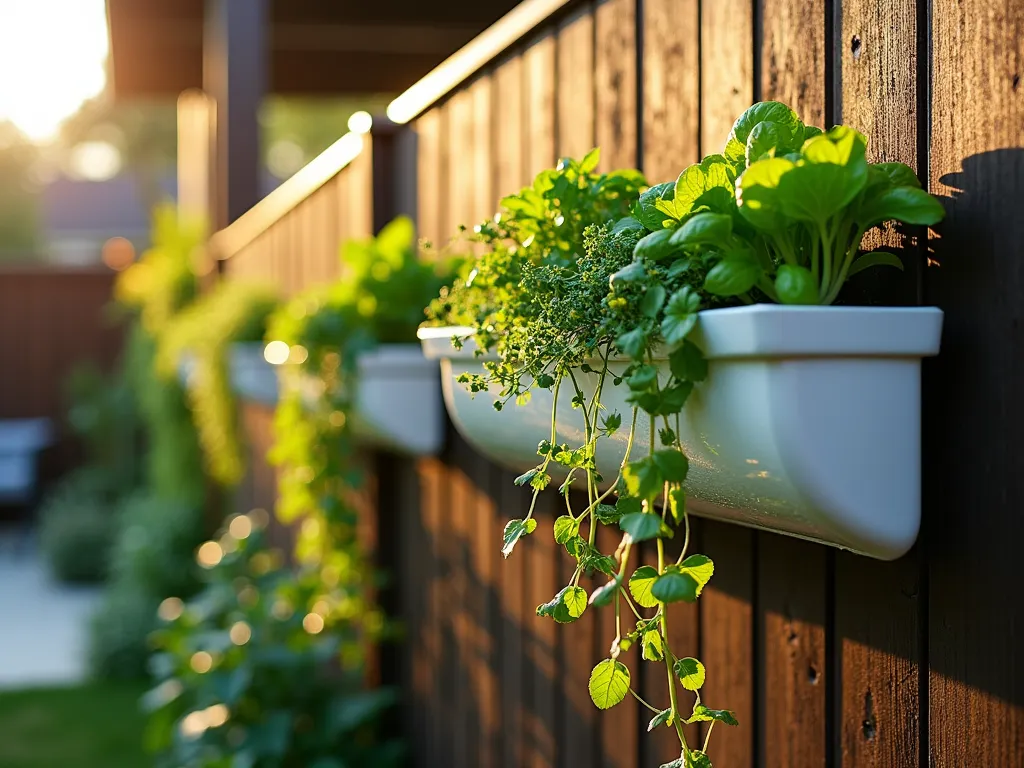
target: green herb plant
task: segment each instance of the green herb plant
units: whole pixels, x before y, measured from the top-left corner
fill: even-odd
[[[669,604],[696,601],[715,572],[711,558],[691,550],[686,490],[689,462],[680,438],[682,413],[693,388],[708,377],[708,362],[691,338],[701,310],[738,302],[831,303],[849,275],[874,264],[895,264],[895,255],[859,254],[860,240],[869,227],[892,218],[916,225],[937,221],[942,212],[904,165],[866,163],[863,136],[841,126],[827,133],[805,126],[788,107],[777,103],[756,104],[737,120],[724,151],[686,169],[675,183],[661,184],[592,209],[574,212],[587,224],[569,249],[553,253],[515,239],[517,206],[502,200],[501,228],[479,227],[488,279],[478,287],[473,263],[463,286],[434,302],[433,317],[471,328],[452,340],[457,348],[471,336],[480,351],[498,353],[482,375],[464,375],[461,380],[472,392],[498,391],[495,407],[528,401],[537,387],[552,391],[551,431],[539,444],[540,463],[515,481],[532,489],[533,500],[526,518],[510,520],[503,531],[502,553],[508,558],[519,541],[538,528],[533,514],[538,496],[558,477],[566,511],[554,521],[553,537],[577,563],[571,580],[536,612],[561,624],[576,621],[588,610],[613,606],[616,630],[607,655],[592,671],[588,689],[597,708],[608,709],[631,695],[652,712],[649,728],[670,727],[679,737],[680,754],[661,768],[712,768],[707,746],[715,724],[738,725],[731,710],[710,708],[700,698],[707,671],[698,659],[678,656],[669,645]],[[631,686],[632,675],[623,655],[636,645],[644,662],[663,665],[668,689],[664,702],[646,702]],[[578,412],[585,439],[579,444],[559,443],[558,412],[560,398]],[[617,467],[598,466],[599,444],[626,429],[625,456]],[[610,386],[627,388],[629,413],[608,412],[601,398]],[[613,552],[601,552],[597,532],[600,525],[617,527],[622,538]],[[654,542],[658,565],[633,565],[640,542]],[[707,723],[702,745],[688,744],[683,724]],[[559,216],[538,217],[551,231],[541,242],[558,242]],[[580,585],[582,576],[603,574],[607,581],[589,593]],[[580,166],[565,160],[538,180],[545,179]],[[638,435],[647,439],[645,455],[637,455]],[[667,551],[678,529],[682,540],[676,551]],[[571,489],[582,486],[584,502]],[[618,178],[638,178],[630,170]]]
[[[281,555],[267,548],[263,528],[266,516],[255,512],[231,518],[221,536],[199,548],[199,563],[204,567],[202,591],[186,603],[173,596],[159,606],[163,623],[153,636],[158,649],[150,663],[157,683],[142,700],[149,717],[146,733],[147,748],[157,753],[156,767],[162,768],[385,768],[401,765],[402,745],[383,736],[379,725],[382,715],[396,703],[393,690],[362,691],[359,673],[347,669],[332,675],[324,669],[344,644],[354,641],[350,623],[330,620],[350,598],[343,586],[327,587],[315,569],[295,573],[281,564]]]
[[[302,565],[318,569],[325,584],[345,589],[350,597],[343,605],[346,619],[361,625],[367,637],[379,633],[384,621],[369,599],[375,578],[359,543],[357,494],[363,482],[352,430],[359,357],[380,344],[412,342],[426,303],[447,283],[444,265],[419,259],[413,223],[401,216],[383,228],[375,239],[345,242],[341,252],[342,276],[335,284],[318,287],[293,299],[272,315],[267,339],[288,344],[291,362],[284,365],[285,382],[275,416],[276,441],[268,458],[279,467],[276,515],[287,524],[297,523],[296,557]],[[361,645],[354,643],[342,647],[348,661],[358,664]]]
[[[174,379],[187,355],[191,356],[194,367],[189,376],[187,387],[188,401],[209,476],[224,487],[233,487],[242,480],[245,468],[237,415],[237,403],[230,382],[229,356],[232,343],[259,342],[265,334],[267,318],[277,305],[276,292],[269,286],[237,280],[221,280],[215,286],[172,317],[160,333],[156,363],[159,373],[166,378]]]

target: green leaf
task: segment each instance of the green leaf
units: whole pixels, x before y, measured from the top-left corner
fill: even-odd
[[[652,459],[648,457],[639,461],[627,463],[623,469],[623,477],[629,495],[644,500],[650,500],[660,491],[663,481],[659,469]]]
[[[616,346],[620,352],[635,360],[642,359],[646,351],[648,340],[647,332],[644,328],[638,327],[619,336],[616,340]]]
[[[710,709],[702,704],[698,704],[694,707],[692,716],[684,722],[688,724],[699,722],[717,721],[727,725],[736,726],[739,724],[735,717],[734,713],[728,710],[718,710]]]
[[[704,685],[706,674],[705,666],[697,659],[690,657],[686,657],[677,660],[674,666],[674,670],[682,685],[687,690],[697,692]]]
[[[518,486],[524,486],[532,483],[533,479],[539,474],[540,470],[537,468],[533,468],[514,479],[514,484]]]
[[[671,725],[672,708],[668,708],[655,715],[650,721],[647,729],[648,733],[653,731],[660,726],[665,725]]]
[[[779,150],[783,152],[795,151],[799,149],[804,137],[804,126],[797,114],[785,104],[775,101],[764,101],[752,105],[736,120],[730,134],[730,139],[735,139],[745,147],[752,130],[760,123],[769,122],[773,123],[778,134]]]
[[[582,588],[571,586],[565,587],[548,602],[537,607],[536,612],[537,616],[553,618],[557,623],[570,623],[581,617],[587,606],[587,594]]]
[[[699,347],[687,340],[683,345],[672,353],[669,358],[670,369],[674,377],[683,381],[699,382],[705,380],[708,374],[708,363]]]
[[[642,640],[642,658],[647,661],[660,662],[664,660],[664,645],[662,637],[660,633],[657,629],[652,629],[643,633]]]
[[[700,302],[700,296],[691,286],[687,285],[678,290],[671,296],[665,309],[665,314],[661,326],[661,333],[667,346],[671,349],[677,349],[697,324]]]
[[[864,254],[857,258],[852,264],[848,272],[848,278],[866,269],[876,266],[889,266],[894,267],[902,271],[904,267],[901,259],[895,254],[885,251],[874,251]]]
[[[733,219],[730,215],[720,213],[702,212],[690,217],[671,237],[671,244],[678,250],[684,247],[706,245],[715,245],[724,246],[732,232]]]
[[[595,511],[596,516],[599,522],[603,524],[616,524],[621,517],[623,513],[619,510],[617,506],[605,504],[599,504]]]
[[[684,759],[680,757],[668,763],[662,764],[659,768],[689,768],[684,765]]]
[[[632,513],[641,512],[643,508],[642,500],[638,497],[623,495],[618,498],[615,507],[620,516]]]
[[[580,522],[573,517],[568,515],[564,515],[559,517],[555,520],[553,528],[555,542],[563,545],[570,539],[578,535],[580,528]]]
[[[689,765],[685,768],[713,768],[710,758],[702,751],[698,750],[694,750],[690,752],[689,759]]]
[[[620,529],[629,534],[635,542],[658,538],[663,532],[663,522],[658,515],[651,513],[636,513],[622,516],[619,522]]]
[[[581,175],[589,174],[596,168],[600,160],[600,147],[595,147],[586,154],[580,162],[580,171]]]
[[[663,211],[658,208],[658,203],[663,200],[669,202],[674,199],[675,182],[667,182],[651,187],[641,194],[634,210],[635,217],[648,229],[655,231],[661,230],[671,218]]]
[[[945,212],[940,202],[933,196],[921,189],[912,187],[896,187],[864,200],[856,214],[857,221],[861,226],[868,227],[890,220],[896,220],[907,224],[922,225],[934,225],[943,219]]]
[[[538,491],[543,491],[547,487],[552,477],[548,474],[543,472],[538,472],[530,479],[530,486]]]
[[[784,215],[796,220],[824,226],[829,219],[838,213],[853,200],[864,186],[863,179],[858,186],[850,169],[837,164],[823,162],[797,165],[780,179],[777,191],[780,208]],[[824,136],[811,141],[828,141]]]
[[[608,435],[611,435],[621,427],[622,419],[621,415],[617,412],[613,412],[603,418],[602,423],[604,429]]]
[[[609,281],[609,285],[613,288],[619,283],[625,283],[634,282],[645,279],[647,274],[644,263],[640,261],[633,261],[610,276]]]
[[[701,554],[694,554],[686,558],[680,565],[681,572],[688,574],[699,584],[695,593],[699,596],[702,590],[710,580],[714,573],[714,564],[712,560],[706,556]]]
[[[607,659],[600,662],[593,668],[589,682],[589,690],[591,698],[597,707],[603,710],[608,709],[622,702],[628,693],[630,682],[630,674],[628,668],[617,660]]]
[[[783,264],[778,268],[775,281],[775,289],[781,304],[807,305],[819,304],[818,285],[811,271],[804,267],[787,264]]]
[[[771,121],[766,121],[754,125],[747,138],[745,150],[745,161],[748,166],[766,157],[773,157],[781,144],[785,152],[786,143],[782,135],[786,129]]]
[[[695,602],[699,593],[700,586],[693,576],[675,569],[671,569],[660,575],[652,587],[651,592],[652,596],[661,602],[668,603],[681,601],[690,602]]]
[[[626,381],[628,387],[633,391],[648,391],[657,383],[658,375],[658,370],[656,366],[648,364],[643,364],[636,368]]]
[[[641,313],[648,318],[655,319],[665,302],[667,293],[664,287],[660,283],[649,287],[644,294],[640,304]]]
[[[737,183],[737,204],[741,215],[751,224],[761,230],[770,231],[784,228],[786,223],[781,214],[781,200],[778,188],[781,180],[797,166],[792,161],[781,157],[775,157],[761,160],[746,168]]]
[[[633,254],[635,259],[645,259],[651,261],[661,261],[679,252],[680,248],[674,241],[674,231],[670,229],[658,229],[640,239],[634,248]]]
[[[503,543],[502,554],[506,558],[510,555],[519,539],[524,536],[533,533],[537,525],[536,519],[530,518],[525,520],[519,519],[510,520],[506,525],[503,532]]]
[[[589,603],[596,607],[604,607],[610,603],[620,588],[621,582],[617,575],[608,582],[592,592],[589,599]]]
[[[548,389],[554,385],[555,381],[554,377],[548,374],[542,374],[537,376],[535,380],[538,387]]]
[[[869,187],[872,183],[872,177],[878,176],[885,179],[888,187],[904,187],[921,188],[921,183],[913,169],[903,163],[895,162],[886,162],[884,163],[876,163],[869,166]]]
[[[735,251],[729,253],[710,269],[705,279],[705,289],[712,294],[725,297],[737,296],[748,292],[757,282],[763,273],[763,269],[753,255],[746,251]]]
[[[685,482],[688,471],[688,459],[681,451],[674,448],[660,449],[652,453],[652,457],[659,470],[664,481],[681,484]]]
[[[670,512],[677,525],[683,521],[686,508],[686,496],[685,489],[681,487],[671,488],[669,495]]]
[[[656,568],[647,565],[638,567],[629,580],[628,585],[629,592],[636,603],[642,608],[652,608],[658,606],[658,600],[651,595],[651,590],[659,574]]]

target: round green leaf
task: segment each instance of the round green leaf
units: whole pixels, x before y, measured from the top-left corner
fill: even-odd
[[[684,688],[690,691],[697,691],[704,685],[706,673],[704,665],[697,659],[690,657],[686,657],[677,660],[674,667],[675,672]]]
[[[680,601],[695,602],[700,590],[700,585],[693,576],[688,573],[672,570],[660,575],[652,587],[651,592],[652,596],[661,602],[667,603]]]
[[[580,522],[571,516],[564,515],[557,518],[554,523],[553,530],[555,542],[559,544],[564,544],[579,533],[580,526]]]
[[[688,219],[671,237],[671,243],[678,249],[685,246],[692,246],[708,244],[714,245],[724,243],[732,233],[732,217],[726,214],[703,212],[695,215]]]
[[[681,451],[672,448],[655,451],[652,455],[655,463],[659,469],[664,480],[671,483],[684,483],[688,473],[688,459]]]
[[[608,605],[617,593],[620,586],[619,578],[617,576],[608,582],[595,590],[590,596],[589,603],[597,607],[602,607]]]
[[[642,639],[642,658],[648,661],[659,662],[664,660],[664,644],[660,632],[656,629],[652,629],[644,632]]]
[[[658,606],[658,600],[651,594],[651,590],[659,574],[656,568],[649,566],[640,566],[629,579],[628,586],[631,596],[640,607],[651,608]]]
[[[562,598],[562,602],[566,608],[570,617],[577,619],[583,615],[588,603],[588,596],[585,590],[579,587],[569,587],[564,592]]]
[[[779,267],[775,282],[775,288],[780,302],[784,304],[805,305],[812,305],[820,303],[817,283],[811,271],[802,266],[790,265],[786,264]]]
[[[705,279],[705,289],[710,293],[720,296],[736,296],[747,292],[754,286],[763,272],[763,267],[746,253],[733,253],[726,256],[710,269]]]
[[[630,682],[630,674],[628,668],[617,660],[607,659],[600,662],[593,668],[589,682],[589,690],[592,700],[599,709],[608,709],[622,702],[628,693]]]
[[[619,522],[620,528],[631,536],[633,541],[637,542],[657,538],[662,531],[663,523],[658,515],[651,513],[635,513],[622,516]]]
[[[533,533],[537,525],[536,519],[531,518],[526,520],[518,519],[510,520],[506,525],[503,532],[503,542],[502,555],[507,558],[510,555],[519,539],[523,536]]]
[[[640,239],[634,248],[634,258],[652,261],[658,261],[668,258],[679,251],[680,247],[673,241],[674,231],[669,229],[658,229]]]
[[[688,557],[681,563],[680,568],[681,572],[686,573],[693,577],[698,584],[697,595],[699,596],[703,588],[710,580],[714,573],[714,564],[712,560],[706,556],[701,554],[695,554]]]

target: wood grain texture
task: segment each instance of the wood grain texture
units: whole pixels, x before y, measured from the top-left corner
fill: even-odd
[[[837,663],[842,685],[837,709],[839,749],[843,767],[877,767],[911,768],[919,765],[921,731],[919,633],[926,631],[922,625],[927,595],[922,592],[920,551],[892,563],[880,563],[844,553],[837,553],[834,600]],[[868,155],[870,161],[899,161],[918,168],[917,46],[916,9],[913,0],[855,1],[843,3],[837,45],[841,83],[840,120],[869,136]],[[917,284],[924,265],[923,250],[908,243],[902,253],[906,269],[902,274],[890,269],[865,273],[845,291],[846,299],[860,302],[917,303]],[[892,229],[870,233],[863,243],[864,249],[893,248],[905,245],[903,235]]]
[[[417,136],[417,228],[420,237],[438,245],[442,236],[441,205],[441,115],[436,109],[423,114],[416,122],[415,129]]]
[[[756,578],[758,594],[761,648],[757,678],[765,705],[761,714],[761,736],[759,768],[818,768],[825,765],[828,734],[826,691],[829,683],[826,679],[826,550],[821,546],[768,533],[757,533],[758,571]]]
[[[480,725],[474,691],[480,672],[476,662],[474,645],[476,617],[473,610],[471,595],[475,584],[471,554],[475,537],[476,498],[472,479],[469,474],[473,464],[470,449],[460,435],[450,442],[451,459],[447,468],[449,503],[447,518],[449,522],[445,535],[448,552],[446,565],[448,569],[448,619],[451,635],[450,640],[452,684],[450,695],[445,697],[447,716],[452,722],[452,765],[456,768],[470,768],[477,765]]]
[[[638,120],[637,67],[636,0],[601,0],[595,7],[595,48],[596,138],[602,152],[600,168],[605,171],[637,167]]]
[[[449,193],[446,197],[442,242],[446,242],[459,236],[461,226],[471,228],[474,222],[473,210],[475,198],[474,186],[476,181],[474,143],[474,103],[472,94],[464,89],[452,94],[446,105],[447,149],[445,155],[447,162],[447,176]]]
[[[735,120],[755,100],[754,83],[754,35],[753,4],[747,0],[717,0],[701,4],[701,50],[700,73],[702,98],[700,107],[701,123],[700,148],[701,156],[722,150]]]
[[[796,111],[805,123],[823,127],[826,120],[824,95],[825,83],[825,0],[763,0],[762,84],[762,98],[783,101]]]
[[[697,0],[646,0],[643,4],[643,170],[651,184],[674,180],[685,167],[699,159],[700,105],[700,45],[699,4]]]
[[[758,711],[755,699],[755,680],[763,668],[755,657],[754,628],[754,549],[755,535],[750,529],[705,520],[701,522],[701,551],[715,562],[715,575],[700,597],[700,657],[708,671],[702,697],[709,707],[734,710],[740,726],[731,728],[719,727],[713,731],[709,747],[709,754],[714,763],[737,768],[754,768]]]
[[[492,97],[492,79],[488,76],[482,76],[471,85],[469,91],[472,104],[472,129],[470,155],[473,181],[471,204],[467,209],[468,222],[471,226],[491,217],[497,209],[497,193],[493,187],[493,164],[492,141],[494,130],[492,119],[493,110]]]
[[[557,131],[556,150],[559,157],[567,156],[579,159],[594,147],[594,16],[589,6],[584,6],[561,23],[557,32],[557,70],[556,97]]]
[[[525,739],[528,732],[529,705],[527,697],[530,689],[527,679],[530,671],[526,661],[526,650],[528,641],[527,624],[535,618],[526,593],[526,558],[523,549],[517,548],[512,555],[499,564],[500,573],[502,620],[500,679],[501,683],[501,706],[504,738],[501,765],[505,768],[521,768],[525,764],[528,751]],[[498,519],[502,526],[510,519],[524,519],[528,510],[528,500],[520,488],[514,485],[515,474],[502,470],[498,477],[501,514]]]
[[[627,695],[625,700],[611,709],[600,711],[598,715],[599,749],[599,768],[634,768],[638,766],[641,721],[645,723],[650,719],[643,716],[645,712],[633,697]],[[600,610],[598,617],[597,649],[592,658],[591,667],[610,656],[610,646],[616,635],[614,603]],[[621,541],[623,533],[613,526],[600,526],[596,542],[598,549],[605,554],[614,555]],[[618,660],[627,666],[631,675],[631,686],[639,685],[641,667],[643,663],[638,645],[620,655]],[[622,629],[624,634],[635,627],[635,619],[631,621],[632,613],[624,603],[621,607],[622,615]]]
[[[493,116],[494,126],[494,181],[497,198],[519,190],[528,181],[525,169],[524,113],[523,96],[524,90],[522,57],[515,55],[497,67],[493,74],[494,86]]]
[[[548,32],[528,46],[522,55],[524,83],[523,99],[525,132],[523,136],[523,146],[527,177],[531,179],[539,172],[553,166],[556,161],[555,136],[555,82],[556,40],[554,34]],[[505,195],[519,190],[508,190]]]
[[[1019,664],[1020,628],[1024,623],[1024,594],[1011,586],[1021,581],[1020,539],[1024,504],[1024,452],[1007,431],[1024,419],[1020,390],[1024,377],[1022,307],[1024,300],[1024,224],[1019,205],[1024,196],[1024,67],[1024,8],[1018,3],[937,0],[931,7],[932,89],[929,180],[932,191],[945,197],[947,217],[931,240],[934,263],[925,273],[925,301],[938,304],[946,312],[942,354],[925,369],[924,536],[927,548],[929,596],[929,758],[933,767],[1024,764],[1024,665]]]

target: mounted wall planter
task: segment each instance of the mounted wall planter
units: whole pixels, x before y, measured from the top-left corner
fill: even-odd
[[[920,359],[938,353],[943,313],[935,308],[828,307],[758,305],[701,312],[695,340],[710,361],[708,379],[693,392],[681,417],[680,436],[691,464],[687,486],[691,510],[697,514],[806,538],[882,559],[895,559],[907,551],[916,539],[920,522]],[[466,334],[470,329],[426,328],[419,333],[427,356],[441,361],[442,383],[447,409],[460,432],[483,453],[509,467],[522,471],[538,464],[537,443],[550,434],[551,391],[536,388],[528,405],[493,409],[494,394],[473,396],[455,379],[463,372],[482,373],[484,360],[475,356],[472,342],[456,352],[449,343],[453,333]],[[558,442],[580,444],[585,440],[582,416],[564,395],[557,406]],[[598,463],[612,477],[625,452],[626,428],[599,442]],[[606,383],[601,401],[609,412],[618,411],[629,424],[628,387]],[[641,410],[634,445],[634,458],[647,455],[651,425]],[[582,387],[592,396],[598,375],[576,373]],[[612,363],[612,374],[624,371],[627,361]]]
[[[438,452],[444,444],[444,424],[440,385],[435,364],[426,358],[418,344],[394,344],[382,346],[361,356],[359,360],[359,386],[353,428],[359,439],[378,447],[416,455],[428,455]],[[262,343],[232,345],[230,361],[232,386],[238,395],[250,401],[272,406],[277,403],[282,381],[291,386],[293,369],[287,365],[275,366],[265,360]],[[306,390],[310,399],[315,397],[316,379],[302,377],[294,381],[294,385]]]

